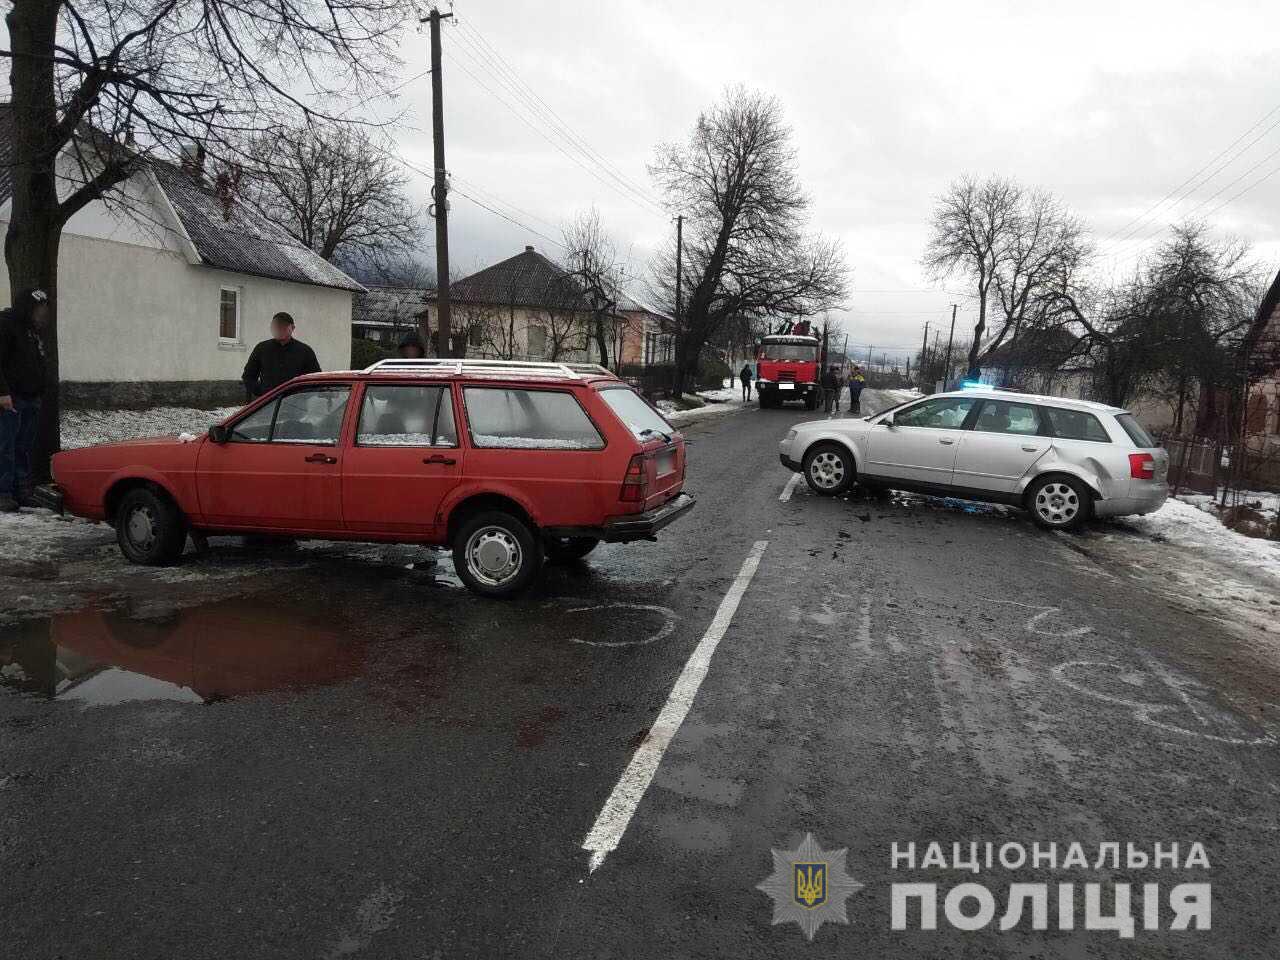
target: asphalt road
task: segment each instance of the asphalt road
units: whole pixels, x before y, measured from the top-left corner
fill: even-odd
[[[748,411],[691,425],[688,487],[699,506],[655,543],[601,548],[582,564],[550,569],[536,593],[511,604],[482,601],[459,588],[446,560],[420,549],[323,545],[266,553],[221,544],[161,577],[122,570],[107,545],[46,576],[31,608],[61,612],[0,628],[12,689],[0,692],[0,956],[38,958],[873,957],[1130,957],[1273,958],[1278,955],[1280,637],[1263,625],[1222,622],[1170,570],[1178,555],[1116,523],[1073,536],[1043,534],[1011,510],[917,498],[826,500],[787,484],[775,442],[804,411]],[[1010,882],[1212,882],[1212,930],[1138,932],[1129,940],[1107,931],[1050,929],[954,930],[890,929],[892,882],[988,883],[1003,914]],[[794,848],[807,832],[826,849],[847,848],[847,873],[865,886],[848,899],[848,925],[826,923],[809,943],[794,923],[771,925],[771,901],[755,887],[772,872],[771,848]],[[1088,871],[892,869],[891,844],[1078,842],[1091,852]],[[1093,869],[1100,843],[1204,843],[1209,869]],[[626,826],[594,872],[583,844],[619,785],[657,742],[667,745],[649,779],[625,796]],[[679,728],[654,723],[684,691],[690,707]],[[689,688],[690,663],[706,676]],[[743,561],[760,558],[748,583]]]

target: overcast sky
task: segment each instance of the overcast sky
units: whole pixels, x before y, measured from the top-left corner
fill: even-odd
[[[559,240],[563,222],[593,204],[639,275],[652,251],[674,228],[668,217],[584,158],[513,92],[489,49],[624,180],[654,196],[645,167],[657,142],[686,139],[696,116],[730,84],[742,83],[778,96],[794,132],[802,181],[813,198],[813,227],[845,243],[852,279],[846,323],[855,344],[917,349],[926,320],[946,327],[952,302],[960,302],[960,325],[973,320],[963,280],[931,285],[918,266],[933,198],[961,173],[1006,175],[1055,192],[1089,223],[1104,254],[1100,270],[1125,272],[1148,234],[1154,243],[1173,220],[1194,212],[1223,233],[1247,238],[1271,269],[1280,268],[1280,3],[1133,2],[1050,4],[863,3],[651,2],[459,3],[453,8],[459,23],[444,30],[447,161],[455,186],[533,228],[517,227],[455,193],[451,211],[451,251],[455,269],[467,272],[534,245],[554,258],[561,250],[532,230]],[[400,99],[410,125],[397,136],[403,156],[418,166],[430,168],[430,85],[425,77],[406,85]],[[425,31],[404,43],[406,78],[427,68],[429,49]],[[1164,199],[1130,238],[1118,243],[1115,234]],[[1250,130],[1198,179],[1163,199]],[[1276,175],[1223,206],[1219,206],[1275,170]]]

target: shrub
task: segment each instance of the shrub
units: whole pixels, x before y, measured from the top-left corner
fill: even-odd
[[[699,365],[697,376],[697,388],[702,389],[722,389],[725,380],[730,378],[732,374],[727,364],[719,358],[711,357],[702,359]]]
[[[362,338],[352,338],[351,363],[353,369],[360,370],[378,361],[392,356],[392,352],[372,341]]]

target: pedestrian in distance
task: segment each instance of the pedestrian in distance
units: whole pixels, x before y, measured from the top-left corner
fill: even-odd
[[[251,352],[241,378],[251,400],[296,377],[306,374],[320,372],[321,368],[314,352],[310,346],[294,338],[295,321],[288,312],[279,312],[273,316],[270,325],[271,338],[258,343]]]
[[[16,512],[21,506],[35,506],[32,467],[41,399],[46,387],[46,367],[40,332],[47,322],[50,310],[47,293],[38,289],[23,289],[14,297],[12,307],[0,312],[0,513]]]
[[[823,374],[821,383],[823,390],[825,412],[829,415],[833,412],[833,409],[838,411],[838,395],[840,391],[840,379],[837,367],[832,364]]]
[[[861,414],[860,398],[866,382],[862,369],[855,365],[849,377],[850,405],[850,413]]]
[[[425,357],[425,350],[421,336],[417,331],[412,331],[404,336],[399,342],[397,352],[399,359],[420,359]]]
[[[742,397],[743,401],[750,401],[751,397],[752,381],[752,369],[749,363],[744,362],[739,375],[742,387]]]

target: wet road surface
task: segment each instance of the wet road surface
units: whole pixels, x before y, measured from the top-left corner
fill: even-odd
[[[458,587],[445,554],[415,548],[312,545],[263,553],[220,543],[160,578],[120,570],[107,551],[84,559],[74,605],[0,630],[0,877],[0,945],[12,957],[920,957],[1273,957],[1277,955],[1280,645],[1265,624],[1231,625],[1207,614],[1159,561],[1177,561],[1116,523],[1073,537],[1040,533],[1014,510],[916,498],[822,500],[800,485],[781,501],[790,474],[777,464],[776,441],[804,411],[751,411],[690,425],[689,488],[699,506],[652,544],[602,547],[584,563],[548,569],[539,590],[514,603],[483,602]],[[1213,930],[1141,932],[1128,941],[1102,931],[890,930],[890,883],[989,880],[1003,909],[1008,881],[1165,881],[1212,880]],[[1028,868],[1014,874],[890,869],[891,843],[1068,842],[1205,843],[1212,869],[1154,877],[1104,867],[1064,878]],[[807,831],[826,848],[848,847],[848,874],[866,886],[848,900],[849,925],[825,924],[810,944],[794,924],[770,925],[770,900],[754,887],[772,871],[770,848],[794,847]],[[584,842],[635,756],[671,735],[613,848],[592,873]],[[677,730],[654,729],[718,624],[724,629]],[[736,581],[741,599],[726,625],[721,616]],[[763,550],[749,583],[739,577],[751,552]],[[45,599],[70,588],[54,576]]]

